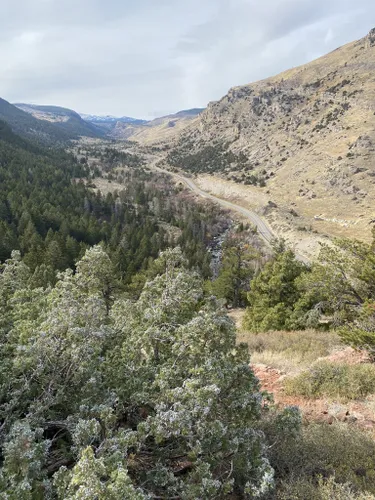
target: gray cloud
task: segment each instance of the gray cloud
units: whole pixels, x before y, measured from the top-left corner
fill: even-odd
[[[150,117],[186,108],[206,105],[208,101],[220,98],[231,87],[267,77],[322,55],[342,44],[363,36],[372,28],[371,19],[375,19],[375,2],[369,0],[183,0],[79,0],[2,0],[0,20],[0,57],[2,72],[0,83],[0,96],[12,101],[20,101],[67,106],[82,112],[124,114],[140,117]]]

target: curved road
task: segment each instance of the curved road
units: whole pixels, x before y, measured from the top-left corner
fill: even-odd
[[[259,235],[269,244],[276,236],[262,218],[254,212],[243,207],[217,197],[209,193],[204,191],[196,185],[192,179],[183,176],[179,174],[162,169],[153,165],[153,168],[159,171],[170,175],[182,182],[192,191],[202,197],[211,200],[227,209],[234,211],[248,218],[257,229]]]
[[[155,159],[153,160],[150,167],[162,173],[170,175],[186,185],[193,192],[204,198],[209,199],[225,208],[241,214],[248,218],[257,228],[258,234],[263,238],[266,243],[270,244],[273,239],[278,238],[267,224],[257,213],[231,202],[217,197],[203,190],[197,186],[191,178],[187,178],[180,174],[168,171],[156,166],[156,164],[161,158]],[[307,265],[311,264],[310,258],[298,252],[294,251],[297,259]]]

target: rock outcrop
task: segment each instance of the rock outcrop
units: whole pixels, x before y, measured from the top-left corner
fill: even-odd
[[[344,46],[313,62],[259,82],[233,88],[218,102],[210,103],[208,107],[191,126],[187,127],[178,139],[170,155],[171,164],[195,171],[214,173],[241,183],[264,186],[276,202],[296,203],[305,215],[312,216],[317,213],[326,212],[327,218],[345,219],[349,216],[355,219],[360,216],[373,218],[375,196],[375,28],[366,37]],[[216,148],[217,152],[213,162],[209,160]]]

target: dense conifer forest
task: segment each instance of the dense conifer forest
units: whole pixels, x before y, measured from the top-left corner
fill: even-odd
[[[334,330],[343,345],[352,345],[374,359],[375,344],[374,311],[374,245],[342,240],[322,248],[319,260],[309,266],[299,261],[283,241],[275,241],[271,250],[265,247],[252,226],[237,222],[213,204],[199,202],[167,175],[153,172],[147,164],[147,155],[137,155],[129,144],[98,143],[72,146],[69,152],[41,147],[15,135],[5,123],[0,125],[0,499],[14,500],[69,499],[257,499],[372,500],[375,493],[375,443],[370,435],[355,427],[303,422],[299,409],[292,405],[276,406],[255,375],[249,354],[263,352],[268,341],[266,334],[292,331],[302,339],[305,328],[323,344]],[[356,397],[374,392],[375,372],[372,363],[358,369],[319,365],[290,379],[287,389],[291,394],[320,395],[330,390],[336,397]],[[243,326],[252,334],[248,345],[238,341],[238,333],[227,313],[231,307],[246,309]]]
[[[104,171],[109,171],[109,179],[117,160],[125,161],[130,167],[122,173],[120,190],[103,195],[93,182],[97,169],[91,170],[84,161],[77,162],[74,156],[61,150],[43,149],[19,138],[4,123],[0,132],[0,258],[2,262],[11,257],[12,250],[19,250],[25,263],[35,275],[36,283],[45,286],[54,283],[56,271],[72,268],[88,247],[102,242],[114,261],[116,269],[123,282],[128,283],[136,272],[147,268],[149,261],[155,259],[160,251],[170,246],[180,245],[188,259],[191,267],[199,267],[207,278],[210,273],[210,261],[207,249],[209,238],[225,229],[226,219],[213,207],[203,207],[180,194],[167,178],[156,180],[154,176],[142,168],[142,161],[137,156],[118,153],[110,148],[106,148],[102,156]]]

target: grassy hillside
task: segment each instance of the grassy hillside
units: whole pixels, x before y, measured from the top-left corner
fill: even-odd
[[[273,201],[293,207],[295,211],[314,221],[330,224],[329,230],[338,233],[344,227],[347,235],[360,237],[373,216],[373,204],[375,200],[374,172],[375,144],[375,29],[365,37],[342,47],[323,57],[304,66],[292,69],[269,79],[231,89],[220,101],[213,103],[184,131],[169,158],[171,164],[191,171],[216,173],[240,183],[261,185]]]
[[[127,123],[120,120],[113,124],[109,135],[114,138],[119,139],[128,139],[146,145],[152,145],[167,141],[174,140],[177,134],[181,132],[195,120],[204,109],[196,108],[195,109],[183,110],[175,114],[160,117],[150,121],[142,123]]]

